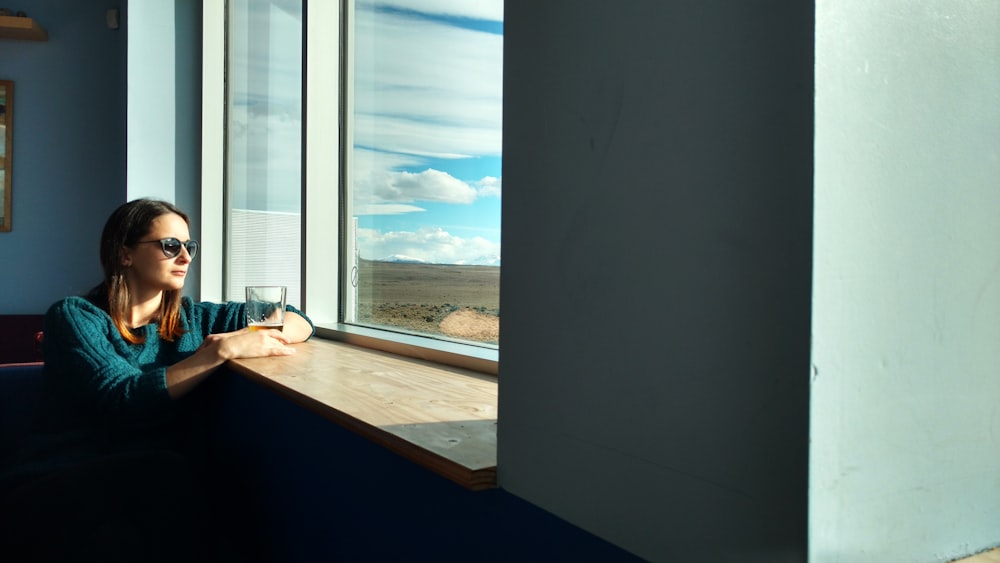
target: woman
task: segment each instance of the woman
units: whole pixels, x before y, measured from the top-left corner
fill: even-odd
[[[307,340],[313,333],[313,325],[298,309],[288,306],[283,330],[247,330],[244,303],[196,303],[180,294],[199,244],[190,237],[188,216],[163,200],[137,199],[116,209],[105,224],[99,248],[105,280],[84,297],[69,297],[56,302],[46,314],[44,324],[44,389],[38,422],[17,468],[8,479],[7,512],[16,521],[0,523],[23,549],[27,538],[37,533],[54,549],[66,549],[78,560],[84,547],[97,556],[141,560],[151,555],[167,559],[187,555],[187,547],[198,546],[198,538],[176,533],[178,525],[197,537],[196,514],[179,523],[178,515],[187,514],[195,482],[189,458],[198,445],[197,431],[191,434],[191,408],[183,399],[228,359],[294,354],[291,344]],[[70,502],[50,497],[70,495]],[[41,534],[35,520],[46,523]],[[113,495],[110,504],[99,495]],[[116,527],[131,530],[126,533],[115,532]]]

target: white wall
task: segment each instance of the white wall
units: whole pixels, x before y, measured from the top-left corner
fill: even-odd
[[[838,0],[817,2],[815,276],[813,334],[812,444],[810,483],[810,560],[820,562],[946,561],[1000,543],[1000,169],[1000,3],[993,1]]]
[[[191,238],[200,238],[201,190],[201,0],[159,0],[131,2],[123,12],[122,21],[128,34],[127,181],[128,200],[140,197],[154,197],[175,203],[191,217]],[[199,295],[200,267],[196,267],[189,276],[184,292],[195,297]]]
[[[505,8],[503,252],[498,471],[500,486],[651,561],[803,561],[806,549],[812,185],[813,5],[797,0],[764,2],[696,1],[507,0]]]
[[[175,56],[177,42],[173,0],[154,2],[132,2],[124,19],[128,32],[128,117],[127,164],[129,185],[127,198],[152,197],[174,202],[175,180],[175,163],[176,115],[181,110],[175,102]]]

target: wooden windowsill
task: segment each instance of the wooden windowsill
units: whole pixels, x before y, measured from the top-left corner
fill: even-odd
[[[1000,548],[996,548],[985,552],[954,561],[954,563],[987,563],[1000,562]]]
[[[294,356],[232,360],[227,364],[236,372],[268,387],[313,411],[472,490],[496,487],[497,378],[475,372],[447,367],[342,343],[315,339],[295,345],[297,352]]]

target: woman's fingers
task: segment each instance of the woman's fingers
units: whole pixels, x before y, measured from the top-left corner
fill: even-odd
[[[252,349],[248,351],[250,355],[248,357],[275,355],[290,355],[295,353],[295,349],[288,346],[288,340],[279,330],[273,329],[259,331],[253,331],[248,334]]]
[[[289,340],[281,331],[273,329],[255,331],[243,330],[223,334],[213,335],[205,341],[204,345],[211,343],[222,347],[221,354],[223,358],[248,358],[281,355],[290,355],[296,353],[295,349],[289,346]]]
[[[285,344],[291,343],[290,339],[281,331],[276,329],[267,329],[265,332],[272,337],[277,340]]]

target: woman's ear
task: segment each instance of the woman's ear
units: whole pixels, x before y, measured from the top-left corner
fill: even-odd
[[[131,254],[128,248],[123,248],[120,255],[120,262],[123,267],[130,267],[132,263],[132,259]]]

